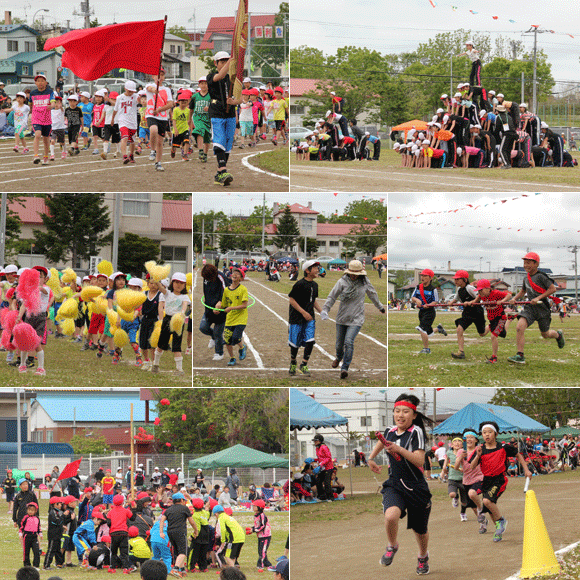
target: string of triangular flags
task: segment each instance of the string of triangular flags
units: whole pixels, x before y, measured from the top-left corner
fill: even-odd
[[[422,221],[406,220],[398,223],[416,224],[421,225],[441,227],[473,228],[498,231],[503,230],[509,230],[515,232],[557,232],[570,233],[568,232],[580,233],[580,230],[576,230],[569,228],[565,229],[551,228],[529,228],[507,227],[486,226],[474,224],[454,224]]]

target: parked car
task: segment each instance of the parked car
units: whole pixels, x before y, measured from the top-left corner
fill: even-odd
[[[308,129],[304,127],[290,127],[289,134],[289,138],[292,143],[295,140],[302,140],[308,135],[312,133],[312,130]]]

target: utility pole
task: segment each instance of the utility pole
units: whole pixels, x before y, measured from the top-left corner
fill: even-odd
[[[264,253],[265,249],[265,191],[263,194],[262,216],[262,228],[261,247],[262,253]]]
[[[549,32],[554,33],[550,30],[540,29],[539,26],[532,26],[523,34],[534,33],[533,62],[533,77],[532,84],[533,82],[532,93],[533,93],[532,100],[532,106],[530,110],[533,114],[537,114],[538,107],[537,106],[537,37],[538,33],[542,33]]]
[[[454,94],[453,87],[453,55],[450,55],[450,94],[449,92],[450,98]]]
[[[577,261],[578,247],[579,246],[575,245],[571,247],[570,252],[573,253],[574,257],[574,272],[575,294],[575,299],[577,304],[578,302],[578,263]]]
[[[5,257],[6,235],[6,227],[7,205],[7,191],[2,192],[0,215],[0,266],[4,267],[5,263]]]
[[[202,224],[201,243],[201,252],[202,262],[205,256],[204,249],[205,227],[205,218],[202,218]]]

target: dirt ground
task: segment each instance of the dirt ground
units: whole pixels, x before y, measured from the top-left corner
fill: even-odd
[[[178,154],[175,159],[170,159],[170,147],[165,146],[162,162],[165,167],[165,172],[157,172],[147,154],[135,155],[136,164],[124,166],[121,159],[114,159],[112,155],[105,161],[88,150],[73,158],[61,159],[58,146],[55,161],[48,166],[33,165],[33,154],[22,155],[12,151],[13,139],[0,141],[0,181],[5,189],[16,192],[101,191],[134,191],[146,189],[156,189],[164,191],[196,191],[222,187],[215,185],[213,179],[217,169],[215,158],[210,150],[207,164],[200,163],[195,148],[190,162],[183,162]],[[288,191],[288,180],[251,170],[242,164],[242,159],[257,152],[253,149],[242,150],[236,147],[231,154],[228,168],[234,177],[232,184],[228,186],[227,191],[245,192],[252,191]],[[274,149],[270,143],[260,143],[259,151]],[[29,145],[32,151],[32,141]],[[115,145],[110,150],[115,151]]]
[[[346,577],[350,580],[367,580],[372,577],[396,578],[400,580],[416,578],[417,545],[412,531],[406,529],[406,520],[402,521],[399,530],[400,548],[391,567],[385,568],[378,564],[386,543],[380,495],[364,495],[373,511],[351,509],[353,515],[345,517],[350,500],[327,504],[291,506],[292,547],[291,572],[299,577],[315,563],[317,577],[329,578]],[[458,509],[452,508],[446,494],[446,485],[435,481],[429,483],[434,496],[429,525],[430,577],[446,580],[503,580],[520,570],[522,562],[524,514],[525,497],[523,493],[524,478],[510,479],[507,490],[500,499],[498,504],[509,524],[501,542],[493,543],[491,522],[485,535],[478,535],[478,525],[472,510],[468,510],[468,522],[460,522]],[[569,478],[569,474],[555,474],[533,477],[530,489],[534,489],[554,550],[558,550],[578,540],[577,526],[569,524],[578,520],[580,509],[575,501],[578,484],[577,476]],[[296,522],[297,514],[306,510],[317,510],[313,521]],[[378,489],[370,474],[366,491],[371,494]],[[327,518],[321,521],[320,512],[327,514]],[[340,474],[344,484],[349,476]]]
[[[451,190],[460,192],[485,191],[503,191],[507,192],[524,191],[580,191],[580,175],[578,179],[578,185],[559,184],[556,180],[547,183],[518,181],[518,169],[510,170],[510,180],[489,178],[481,170],[472,177],[458,174],[451,170],[435,170],[429,171],[413,169],[387,168],[369,163],[361,166],[358,162],[346,163],[302,163],[292,162],[290,169],[290,191],[379,191],[383,192],[396,191],[447,191]],[[572,167],[569,171],[577,171]],[[568,171],[566,167],[561,171]]]
[[[193,299],[193,375],[240,376],[250,373],[255,377],[273,380],[277,377],[288,377],[289,356],[288,337],[288,296],[278,292],[266,282],[264,273],[251,273],[244,282],[250,294],[255,297],[256,303],[248,309],[249,322],[246,329],[247,357],[244,361],[238,361],[235,367],[227,367],[227,353],[222,361],[212,361],[214,351],[207,348],[209,338],[199,332],[198,326],[203,314],[203,307],[200,301],[202,280],[198,270],[194,274]],[[387,353],[386,343],[387,331],[387,318],[371,304],[366,304],[365,324],[355,342],[354,358],[349,372],[349,380],[358,380],[366,378],[378,379],[384,377],[386,385]],[[322,380],[337,379],[341,369],[331,369],[331,363],[334,358],[335,324],[331,321],[322,322],[318,318],[316,330],[316,345],[309,364],[313,377]],[[337,309],[335,305],[330,313],[331,318],[335,317]],[[297,381],[308,380],[308,377],[296,376]],[[372,335],[364,331],[369,328],[378,329],[370,331]]]

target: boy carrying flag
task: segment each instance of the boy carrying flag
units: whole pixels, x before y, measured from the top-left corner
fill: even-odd
[[[537,321],[541,336],[546,339],[551,338],[555,339],[560,350],[566,345],[562,330],[550,330],[551,318],[551,309],[547,298],[556,292],[556,286],[553,279],[538,270],[540,259],[538,254],[534,252],[528,252],[523,258],[525,271],[527,275],[524,279],[522,287],[512,300],[512,304],[525,296],[530,301],[517,316],[518,320],[516,331],[517,352],[515,356],[509,357],[508,361],[515,364],[525,364],[524,349],[526,328]]]

